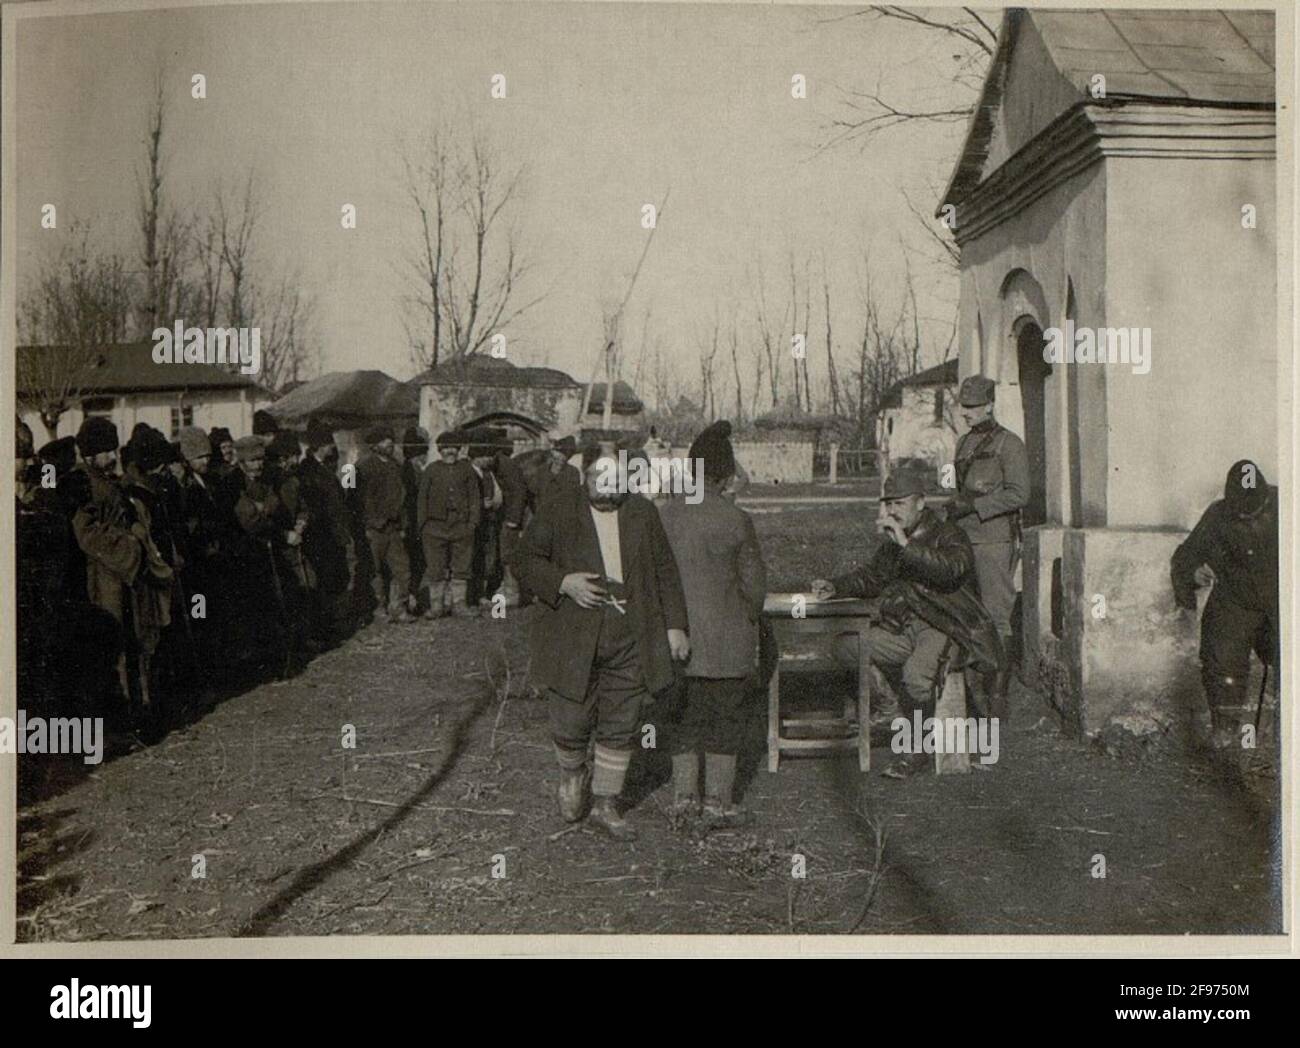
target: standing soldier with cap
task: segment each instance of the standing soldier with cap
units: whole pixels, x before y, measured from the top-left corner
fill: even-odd
[[[969,429],[958,441],[955,456],[957,495],[948,505],[947,519],[958,521],[972,544],[980,598],[997,628],[1007,655],[1002,669],[991,682],[990,713],[1004,719],[1008,716],[1007,698],[1012,652],[1017,650],[1012,633],[1012,615],[1016,596],[1014,576],[1019,554],[1022,509],[1030,498],[1030,477],[1026,447],[1018,436],[1001,426],[994,418],[995,382],[985,376],[970,376],[962,382],[959,394],[961,414]]]
[[[388,621],[407,623],[415,620],[406,607],[410,571],[403,532],[405,497],[401,468],[394,458],[395,444],[393,432],[387,425],[380,424],[370,427],[365,436],[369,449],[356,463],[357,490],[374,572],[371,583],[377,614],[387,607]],[[385,571],[390,575],[385,587]]]
[[[1277,665],[1279,606],[1278,559],[1278,492],[1250,460],[1240,460],[1228,470],[1223,499],[1210,505],[1189,536],[1172,555],[1171,578],[1177,606],[1195,612],[1197,587],[1212,586],[1201,620],[1200,653],[1203,683],[1211,717],[1211,746],[1218,751],[1241,745],[1240,719],[1247,702],[1247,686],[1252,648],[1265,665]]]

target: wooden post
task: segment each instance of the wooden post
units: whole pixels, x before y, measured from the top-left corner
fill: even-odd
[[[780,755],[779,741],[780,719],[779,690],[780,669],[779,662],[773,670],[768,689],[768,729],[767,733],[768,757],[768,771],[774,773],[778,770]]]
[[[961,721],[965,719],[967,710],[964,674],[958,670],[947,674],[935,711],[936,731],[942,733],[944,723],[950,718]],[[947,753],[936,747],[935,762],[936,774],[960,774],[969,772],[969,752]],[[959,743],[963,744],[967,741],[964,735]]]
[[[858,725],[859,771],[866,772],[870,770],[871,745],[870,728],[871,665],[870,660],[870,650],[867,639],[869,626],[860,627],[858,636],[859,652],[857,717]]]
[[[829,446],[829,484],[833,486],[837,483],[837,467],[839,446],[837,442],[831,442]]]

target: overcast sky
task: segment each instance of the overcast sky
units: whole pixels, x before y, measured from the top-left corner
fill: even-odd
[[[870,251],[880,292],[895,309],[904,259],[900,239],[921,250],[926,244],[899,191],[926,205],[947,179],[963,130],[958,124],[892,132],[863,151],[852,145],[816,154],[845,90],[885,87],[912,100],[944,101],[953,60],[946,42],[902,27],[855,19],[825,23],[845,8],[655,4],[470,2],[248,5],[26,19],[17,24],[18,286],[39,252],[52,250],[73,219],[91,220],[102,242],[139,257],[134,211],[153,70],[167,69],[170,112],[168,195],[180,207],[203,206],[217,180],[238,184],[253,169],[265,210],[257,246],[266,265],[297,267],[314,302],[323,371],[375,366],[403,379],[415,373],[400,317],[401,259],[417,234],[397,176],[395,142],[443,117],[459,128],[476,123],[528,176],[520,216],[536,263],[529,295],[546,291],[547,298],[509,333],[516,362],[546,362],[586,379],[601,338],[601,302],[620,296],[644,242],[640,208],[672,192],[629,312],[634,333],[647,309],[687,392],[697,380],[697,336],[713,312],[751,318],[755,273],[764,266],[773,295],[784,294],[788,251],[830,268],[836,345],[844,368],[860,333],[855,279],[863,251]],[[934,363],[951,328],[956,281],[918,254],[913,260]],[[815,376],[823,371],[819,290],[812,339]],[[59,206],[59,231],[40,229],[40,206],[51,201]],[[190,77],[206,75],[207,100],[190,99]],[[490,77],[507,76],[507,99],[489,98]],[[790,77],[807,76],[808,99],[791,99]],[[357,229],[341,229],[342,204],[357,207]]]

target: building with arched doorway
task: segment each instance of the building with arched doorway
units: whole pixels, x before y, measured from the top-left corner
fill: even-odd
[[[1024,514],[1022,633],[1028,670],[1035,670],[1069,726],[1091,734],[1118,720],[1139,730],[1170,727],[1198,693],[1195,625],[1178,617],[1168,582],[1169,556],[1208,503],[1221,496],[1224,473],[1235,460],[1249,456],[1275,477],[1279,463],[1277,342],[1274,23],[1272,12],[1008,10],[994,57],[939,213],[961,247],[960,373],[994,378],[998,420],[1026,440],[1033,493]],[[1069,358],[1054,351],[1069,341]]]

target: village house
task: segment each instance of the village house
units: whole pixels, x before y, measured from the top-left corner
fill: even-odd
[[[1032,498],[1024,516],[1023,631],[1027,670],[1036,670],[1069,727],[1091,735],[1116,722],[1138,732],[1162,730],[1181,720],[1199,691],[1195,625],[1177,616],[1169,583],[1169,557],[1207,504],[1221,496],[1225,472],[1237,458],[1253,457],[1271,478],[1278,469],[1277,248],[1274,21],[1271,11],[1012,10],[1004,14],[996,51],[939,213],[960,246],[960,373],[995,379],[997,419],[1024,438],[1031,466]],[[1066,328],[1150,330],[1151,359],[1147,371],[1125,363],[1051,362],[1044,357],[1045,336]]]
[[[333,431],[342,461],[355,462],[363,450],[365,430],[379,422],[391,426],[399,439],[407,427],[416,425],[419,408],[419,393],[414,385],[400,381],[379,370],[359,370],[344,372],[331,372],[298,384],[267,410],[286,429],[303,430],[312,418],[326,425]]]
[[[269,405],[273,395],[245,374],[204,363],[155,363],[152,342],[145,341],[105,347],[67,377],[43,367],[35,355],[62,352],[41,346],[18,347],[16,399],[20,418],[29,426],[38,445],[46,441],[75,434],[87,416],[109,417],[124,442],[138,423],[149,424],[174,440],[182,426],[225,427],[236,437],[252,432],[253,413]],[[66,402],[53,433],[41,420],[41,410],[56,393]]]
[[[921,461],[933,469],[952,460],[960,427],[957,411],[958,360],[954,358],[901,380],[889,388],[882,399],[877,419],[877,446],[890,469],[908,460]]]
[[[606,384],[594,384],[585,418],[580,418],[587,387],[562,371],[547,367],[521,366],[485,353],[447,362],[414,378],[411,383],[419,389],[419,424],[432,436],[450,428],[492,424],[513,429],[517,439],[539,438],[545,434],[591,436],[602,430]],[[644,405],[626,382],[615,382],[610,430],[616,433],[638,433],[644,426]]]

